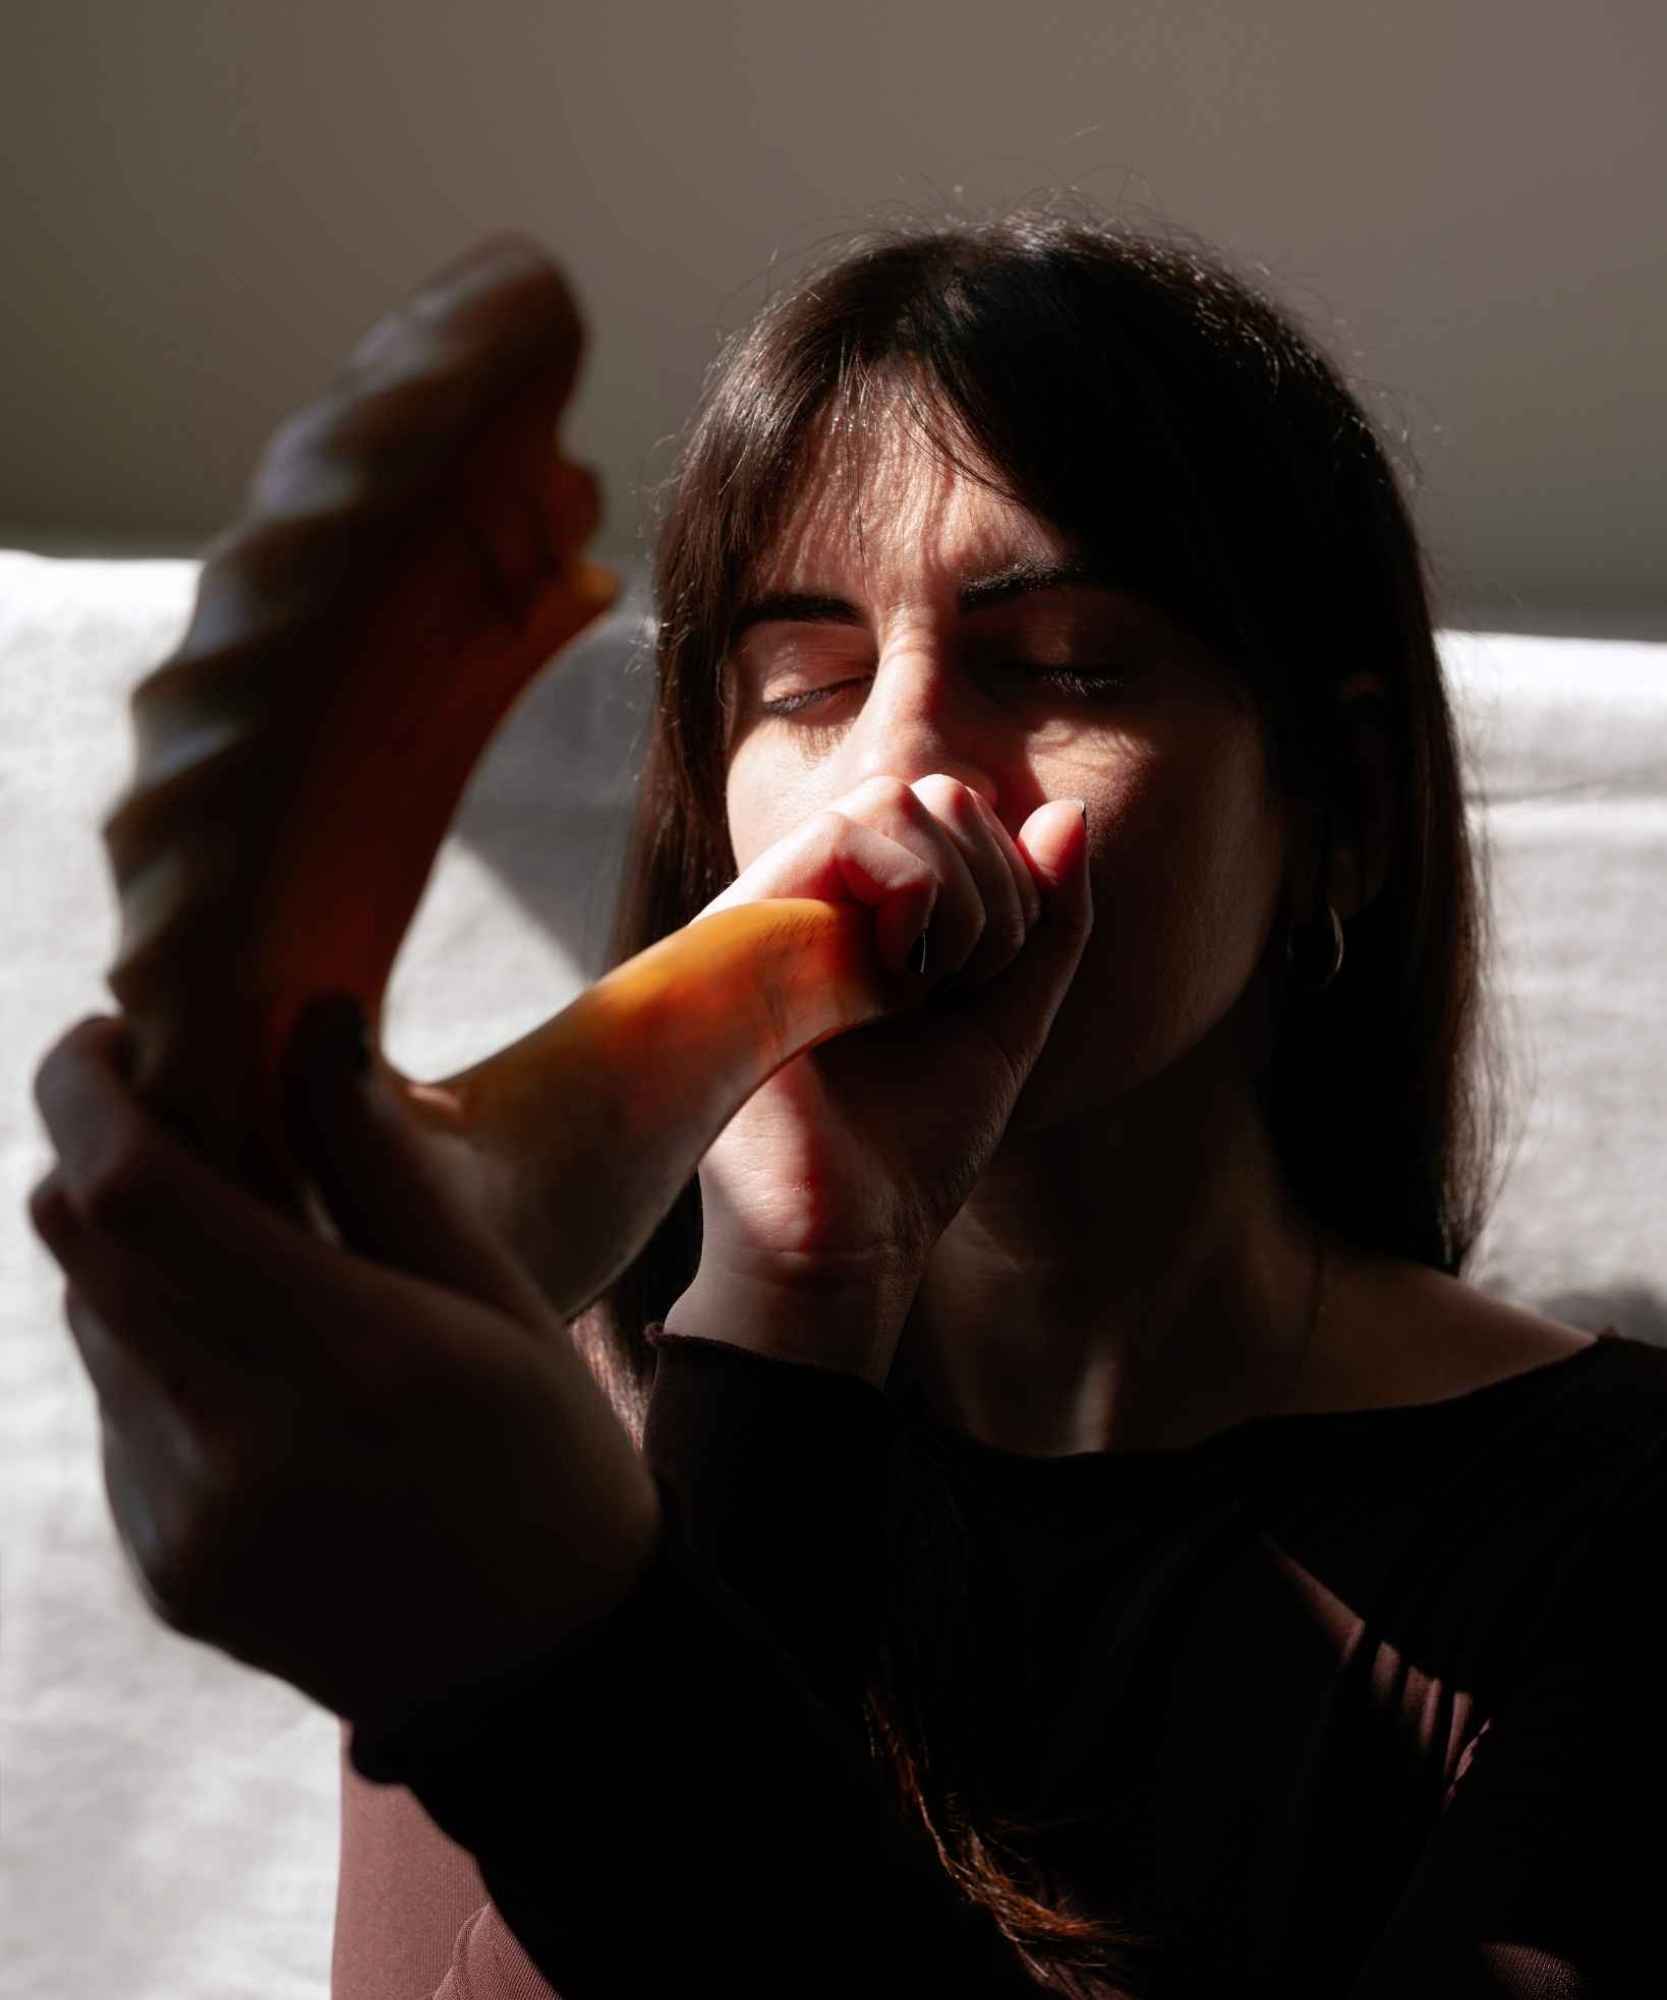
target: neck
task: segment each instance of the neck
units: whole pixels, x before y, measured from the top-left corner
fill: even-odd
[[[1315,1283],[1320,1232],[1289,1196],[1252,1091],[1222,1078],[1202,1050],[1109,1105],[1076,1112],[1068,1122],[1015,1125],[933,1254],[904,1330],[890,1388],[916,1384],[936,1419],[984,1442],[1027,1455],[1182,1448],[1234,1422],[1283,1408],[1304,1365],[1318,1307]]]

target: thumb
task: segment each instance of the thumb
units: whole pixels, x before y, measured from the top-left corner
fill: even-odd
[[[1086,862],[1087,843],[1086,802],[1076,798],[1049,800],[1030,815],[1016,837],[1016,843],[1044,878],[1044,923],[1051,925],[1058,919],[1085,925],[1092,919]]]
[[[424,1129],[403,1099],[394,1073],[375,1052],[360,1003],[349,993],[332,993],[307,1004],[283,1055],[283,1083],[290,1142],[345,1250],[446,1287],[543,1329],[552,1317],[550,1303],[490,1223],[467,1141]]]

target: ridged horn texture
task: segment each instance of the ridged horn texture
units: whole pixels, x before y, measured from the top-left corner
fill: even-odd
[[[278,429],[257,467],[244,513],[207,552],[190,625],[177,650],[132,692],[136,775],[101,827],[120,903],[121,945],[107,981],[135,1033],[137,1093],[199,1150],[290,1211],[305,1213],[301,1175],[285,1139],[280,1063],[300,1011],[327,991],[355,995],[378,1043],[386,982],[470,773],[496,729],[550,658],[615,599],[617,579],[581,553],[600,516],[595,480],[560,455],[556,429],[575,382],[583,336],[562,274],[535,243],[499,237],[448,269],[368,334],[331,391]],[[427,1085],[388,1072],[492,1216],[538,1220],[540,1280],[564,1314],[579,1311],[636,1255],[733,1112],[783,1061],[894,1006],[875,961],[868,913],[819,901],[783,900],[714,912],[615,970],[541,1028],[460,1075]]]

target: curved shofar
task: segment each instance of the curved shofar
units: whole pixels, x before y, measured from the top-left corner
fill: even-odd
[[[614,600],[617,580],[581,554],[600,513],[594,480],[559,455],[555,429],[575,381],[583,335],[563,277],[534,244],[502,237],[451,268],[371,332],[332,391],[280,428],[261,458],[243,517],[208,551],[189,628],[175,653],[133,690],[136,776],[102,826],[120,902],[121,942],[108,982],[135,1032],[137,1093],[199,1149],[292,1213],[306,1213],[302,1177],[285,1141],[279,1064],[301,1009],[320,993],[346,990],[361,1001],[376,1042],[389,974],[465,785],[490,737],[552,655]],[[779,900],[714,912],[617,968],[539,1029],[457,1076],[423,1085],[385,1067],[462,1187],[526,1249],[555,1307],[581,1311],[637,1254],[728,1119],[775,1069],[801,1050],[886,1012],[897,1000],[876,960],[868,912],[814,900]]]

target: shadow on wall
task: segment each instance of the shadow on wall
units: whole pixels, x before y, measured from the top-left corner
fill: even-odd
[[[1644,1282],[1599,1288],[1562,1290],[1533,1299],[1531,1309],[1558,1321],[1593,1331],[1609,1325],[1622,1335],[1667,1349],[1667,1297]]]

